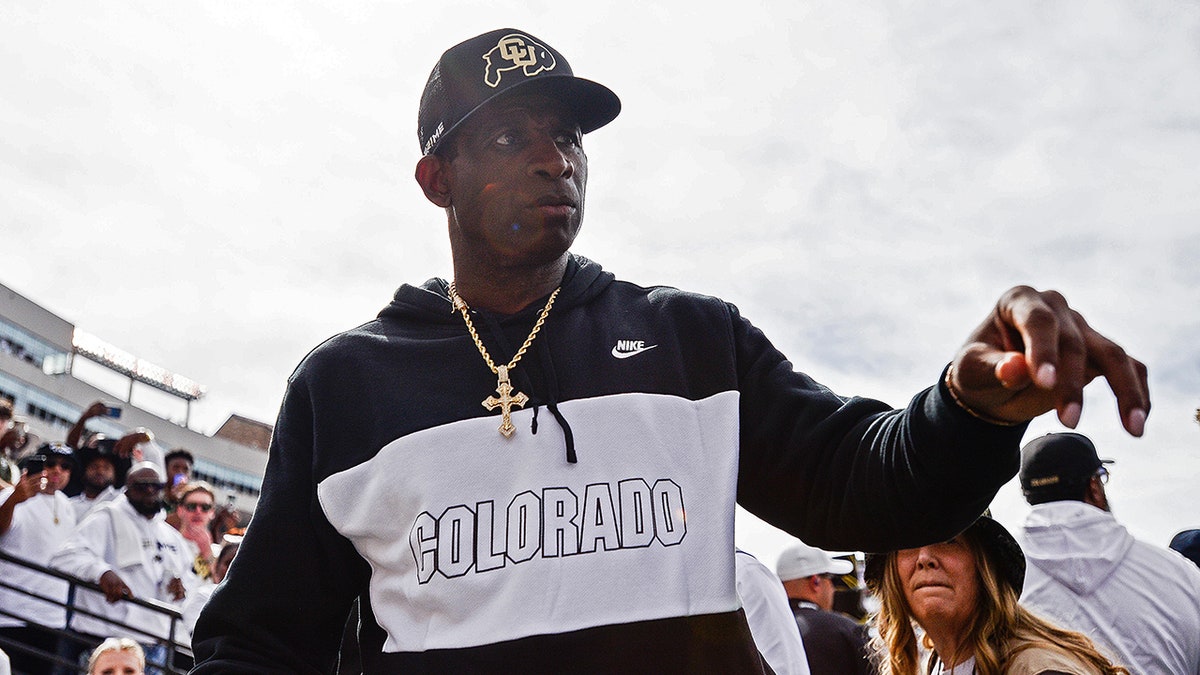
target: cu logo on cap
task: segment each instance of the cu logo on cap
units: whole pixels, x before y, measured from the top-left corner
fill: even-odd
[[[557,61],[547,48],[520,34],[509,34],[500,39],[496,46],[483,56],[487,66],[485,72],[485,83],[492,88],[499,86],[503,72],[521,68],[525,77],[532,77],[544,71],[554,70]]]

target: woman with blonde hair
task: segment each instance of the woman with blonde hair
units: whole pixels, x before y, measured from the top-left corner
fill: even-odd
[[[93,650],[88,661],[88,675],[143,675],[145,666],[145,658],[143,650],[139,644],[130,638],[110,637]]]
[[[1059,628],[1017,604],[1024,581],[1026,562],[1019,544],[1001,524],[985,514],[961,534],[948,541],[918,548],[867,555],[866,581],[881,603],[876,618],[879,635],[876,642],[881,671],[886,675],[918,675],[921,671],[919,646],[930,653],[923,672],[938,675],[1129,675],[1125,668],[1113,665],[1084,634]],[[917,627],[925,633],[918,643]]]

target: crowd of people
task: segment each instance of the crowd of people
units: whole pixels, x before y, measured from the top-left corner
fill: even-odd
[[[16,471],[0,478],[0,550],[17,560],[0,562],[0,578],[14,588],[0,588],[0,636],[10,642],[6,652],[14,673],[79,673],[91,661],[136,660],[148,664],[146,672],[161,672],[168,663],[177,671],[189,667],[190,628],[211,587],[221,579],[225,567],[239,537],[235,514],[218,514],[215,489],[192,476],[194,458],[188,450],[155,451],[151,432],[138,428],[117,439],[87,430],[87,420],[102,414],[106,406],[99,401],[84,411],[64,442],[47,442],[14,454],[10,449],[3,454]],[[70,578],[82,583],[75,593],[69,622],[67,609]],[[114,648],[108,638],[125,640]],[[12,411],[6,401],[0,403],[0,410]],[[107,644],[100,657],[92,650]],[[175,613],[191,617],[180,621]]]
[[[1019,479],[1031,509],[1016,537],[987,513],[952,539],[919,547],[866,554],[863,578],[878,608],[863,625],[832,611],[830,576],[849,572],[850,563],[803,544],[787,549],[778,560],[777,573],[793,604],[812,674],[833,673],[1032,675],[1051,673],[1078,675],[1193,675],[1200,672],[1200,561],[1185,556],[1183,542],[1192,541],[1195,530],[1183,531],[1172,540],[1173,550],[1134,539],[1112,516],[1106,492],[1110,460],[1101,460],[1090,438],[1067,431],[1038,437],[1024,446]]]
[[[1023,447],[1019,481],[1032,509],[1017,536],[986,514],[949,541],[866,556],[864,589],[853,555],[841,558],[799,542],[782,552],[773,572],[742,550],[736,557],[737,588],[755,645],[774,673],[891,675],[1028,673],[1194,675],[1200,672],[1200,529],[1180,531],[1166,548],[1136,540],[1112,516],[1106,490],[1112,460],[1101,459],[1093,443],[1083,434],[1064,432],[1038,437]],[[20,472],[0,484],[0,551],[98,583],[101,592],[79,590],[77,606],[97,615],[78,614],[69,627],[64,622],[67,582],[19,565],[0,563],[5,582],[58,602],[1,589],[0,635],[96,673],[140,673],[147,664],[164,664],[169,616],[122,601],[134,598],[159,600],[181,611],[184,628],[174,636],[185,644],[207,599],[224,577],[241,541],[233,529],[215,524],[216,494],[208,484],[191,479],[194,458],[182,448],[166,453],[161,463],[146,460],[138,445],[147,439],[141,430],[121,439],[82,433],[79,447],[53,441],[13,460]],[[16,650],[5,656],[16,673],[63,673],[37,654]],[[869,593],[878,609],[872,614],[836,611],[834,601],[838,585],[856,595]],[[80,639],[63,641],[53,629],[70,628]],[[132,627],[138,638],[108,636]],[[0,401],[0,417],[10,420],[10,410]]]
[[[774,573],[739,550],[738,588],[756,645],[772,672],[820,675],[1050,675],[1194,675],[1200,672],[1200,559],[1195,555],[1200,529],[1184,530],[1166,548],[1135,539],[1113,518],[1105,489],[1112,460],[1101,460],[1092,442],[1082,434],[1067,432],[1041,436],[1024,445],[1019,480],[1031,509],[1016,536],[986,512],[958,536],[924,546],[867,554],[861,568],[856,562],[861,553],[839,557],[799,542],[780,554]],[[876,608],[874,612],[838,611],[833,603],[839,585]]]

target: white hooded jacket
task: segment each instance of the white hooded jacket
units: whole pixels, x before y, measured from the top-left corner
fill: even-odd
[[[49,561],[50,566],[88,581],[97,582],[105,572],[111,570],[117,573],[137,598],[175,604],[168,588],[171,579],[179,576],[189,594],[198,582],[191,571],[192,559],[182,535],[167,523],[161,511],[151,519],[139,514],[123,494],[117,498],[93,508]],[[140,629],[157,637],[168,638],[171,622],[167,615],[126,602],[108,603],[102,594],[86,589],[79,589],[76,603],[81,608]],[[76,612],[70,626],[80,632],[99,637],[121,633],[121,629],[107,621]],[[144,644],[152,640],[144,635],[134,634],[134,638]]]
[[[1138,541],[1108,512],[1082,502],[1060,501],[1035,505],[1027,517],[1019,538],[1029,564],[1021,604],[1065,627],[1089,635],[1099,648],[1132,672],[1147,675],[1200,675],[1200,569],[1174,551]]]

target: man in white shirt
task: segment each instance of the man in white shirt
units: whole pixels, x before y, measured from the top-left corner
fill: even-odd
[[[120,493],[115,481],[118,464],[123,464],[127,470],[131,463],[128,459],[122,461],[115,453],[114,447],[117,440],[102,437],[93,443],[88,444],[76,451],[76,457],[78,465],[77,471],[82,477],[82,492],[70,498],[75,509],[77,520],[82,521],[84,517],[94,506],[116,498]]]
[[[1200,570],[1175,552],[1137,540],[1112,516],[1105,488],[1110,460],[1100,460],[1090,439],[1074,432],[1044,435],[1023,447],[1020,480],[1026,499],[1032,506],[1019,539],[1029,563],[1021,603],[1067,628],[1083,632],[1130,671],[1144,675],[1200,675]]]
[[[61,489],[68,482],[73,465],[72,450],[62,443],[47,443],[21,461],[21,477],[15,485],[0,490],[0,550],[38,565],[47,565],[53,553],[67,537],[76,524],[75,511]],[[49,629],[62,629],[65,623],[65,610],[62,606],[40,600],[20,591],[0,586],[0,636],[53,655],[56,650],[57,636]],[[0,561],[0,580],[13,588],[66,602],[68,585],[64,581],[13,563]],[[8,649],[12,665],[17,672],[50,673],[51,661],[14,649]]]
[[[854,573],[855,565],[851,561],[833,557],[827,552],[800,542],[782,551],[775,570],[780,579],[798,630],[805,642],[808,662],[813,675],[872,675],[876,672],[869,657],[867,628],[833,609],[835,590],[833,575],[843,576]]]
[[[778,577],[767,567],[750,554],[738,548],[735,559],[736,587],[752,636],[760,654],[776,675],[811,675],[804,645],[794,623],[788,604],[788,600]]]
[[[196,585],[187,546],[181,535],[165,522],[162,510],[164,475],[160,463],[143,461],[134,464],[128,474],[123,495],[92,510],[49,562],[52,567],[100,585],[103,595],[82,588],[77,597],[78,606],[111,620],[98,619],[81,613],[73,616],[71,629],[96,638],[95,643],[116,632],[129,633],[111,621],[128,625],[150,634],[133,636],[147,647],[147,660],[161,663],[166,649],[150,637],[167,638],[172,623],[167,615],[122,601],[130,597],[176,604],[183,600],[188,589]]]

